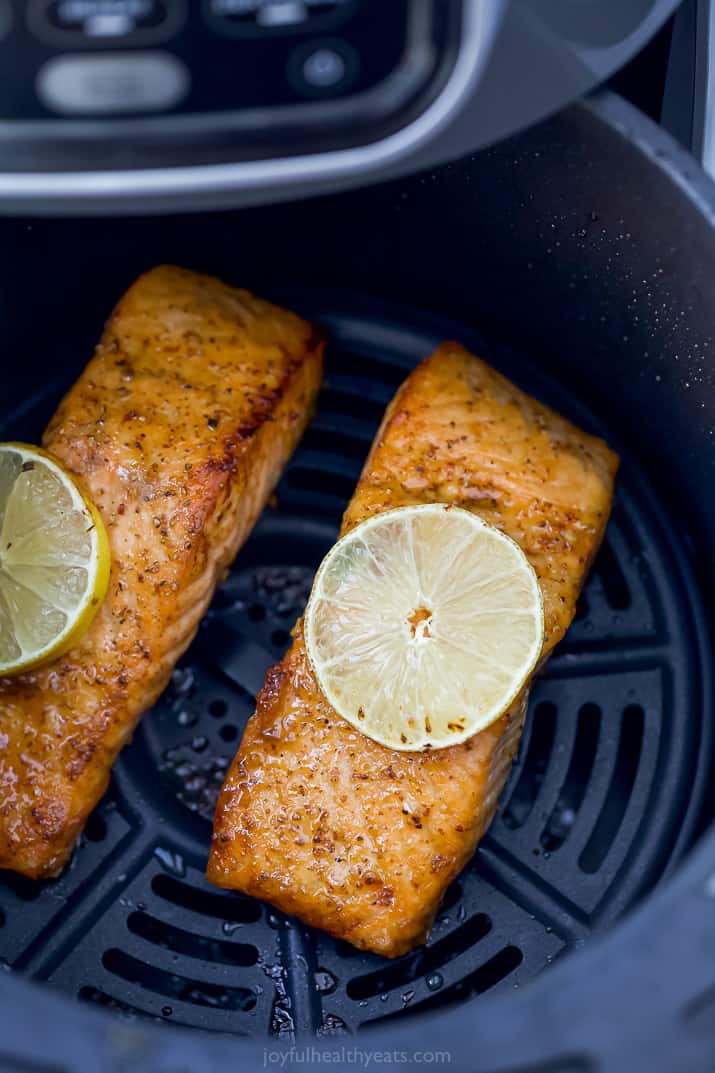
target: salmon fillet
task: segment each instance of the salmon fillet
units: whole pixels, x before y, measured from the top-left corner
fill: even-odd
[[[43,445],[84,481],[107,526],[113,561],[108,596],[89,630],[74,650],[45,670],[0,682],[0,866],[36,878],[56,875],[64,865],[89,814],[107,787],[112,762],[130,737],[139,717],[163,691],[173,666],[189,644],[210,601],[216,583],[247,536],[304,429],[321,381],[323,344],[311,326],[294,315],[208,277],[171,267],[158,267],[139,279],[122,299],[109,320],[92,361],[62,403],[44,435]]]
[[[529,686],[502,719],[462,744],[429,753],[396,752],[367,738],[336,714],[321,693],[309,662],[299,621],[289,653],[269,673],[218,802],[208,873],[211,882],[254,895],[354,945],[392,958],[425,941],[444,892],[469,859],[490,822],[521,734]],[[610,510],[617,459],[604,442],[586,434],[527,395],[457,344],[446,344],[412,373],[390,405],[343,521],[342,534],[376,513],[410,504],[445,501],[473,511],[517,541],[533,565],[543,593],[545,620],[543,659],[564,635],[573,617],[581,585],[602,538]]]

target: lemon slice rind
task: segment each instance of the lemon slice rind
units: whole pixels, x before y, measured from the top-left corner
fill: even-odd
[[[58,659],[76,644],[89,627],[107,592],[111,567],[108,537],[101,515],[77,479],[68,473],[57,460],[38,447],[15,442],[0,444],[0,676],[12,676],[35,670]]]

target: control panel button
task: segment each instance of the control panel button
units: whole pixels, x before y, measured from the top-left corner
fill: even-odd
[[[320,30],[325,25],[334,25],[337,17],[355,8],[355,0],[205,0],[205,9],[210,23],[218,32],[230,34],[250,33],[279,28],[294,28],[304,30]]]
[[[305,3],[301,0],[278,0],[278,2],[260,5],[256,13],[256,21],[258,25],[267,26],[282,26],[299,25],[307,19],[308,11]]]
[[[32,0],[28,12],[28,23],[33,32],[54,42],[76,45],[106,44],[113,42],[144,44],[167,38],[180,27],[186,16],[185,0]]]
[[[346,62],[342,55],[334,49],[328,48],[318,48],[310,53],[303,62],[302,75],[308,85],[319,89],[334,87],[344,79],[346,71]]]
[[[354,81],[358,73],[360,65],[357,53],[347,42],[330,40],[322,42],[313,42],[299,46],[290,57],[287,69],[289,79],[295,89],[304,96],[321,97],[346,91]]]
[[[53,111],[72,116],[91,116],[159,112],[172,108],[182,100],[188,91],[190,83],[189,72],[176,57],[160,52],[144,52],[97,55],[66,55],[52,59],[40,70],[37,80],[37,93],[42,102]]]

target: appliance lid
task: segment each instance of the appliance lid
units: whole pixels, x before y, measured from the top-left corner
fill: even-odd
[[[206,0],[202,4],[162,3],[157,0],[0,0],[0,54],[5,72],[0,92],[0,212],[45,214],[135,213],[241,206],[334,191],[425,168],[472,151],[518,130],[582,95],[622,66],[645,44],[677,6],[677,0],[584,0],[572,6],[553,0],[393,0],[389,6],[374,0]]]

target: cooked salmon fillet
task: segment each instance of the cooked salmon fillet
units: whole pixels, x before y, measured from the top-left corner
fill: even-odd
[[[302,433],[320,384],[323,344],[312,327],[294,315],[214,279],[173,267],[159,267],[142,276],[118,303],[91,362],[61,404],[44,437],[43,445],[84,481],[107,526],[113,561],[108,596],[88,632],[73,650],[47,669],[0,682],[0,865],[34,878],[56,875],[65,863],[88,816],[107,786],[111,766],[142,714],[164,690],[172,668],[195,634],[218,580],[247,536]]]
[[[339,717],[323,697],[308,659],[299,621],[289,653],[269,673],[218,801],[208,876],[213,883],[252,894],[360,948],[394,957],[425,941],[445,890],[469,859],[490,822],[520,736],[529,688],[500,720],[461,745],[426,753],[396,752],[367,738]],[[545,618],[544,657],[563,636],[573,617],[580,587],[602,538],[610,510],[617,458],[604,442],[586,434],[526,394],[457,344],[446,344],[412,373],[390,405],[343,521],[343,534],[376,513],[402,506],[435,501],[455,504],[474,512],[516,540],[532,563],[542,588]]]

